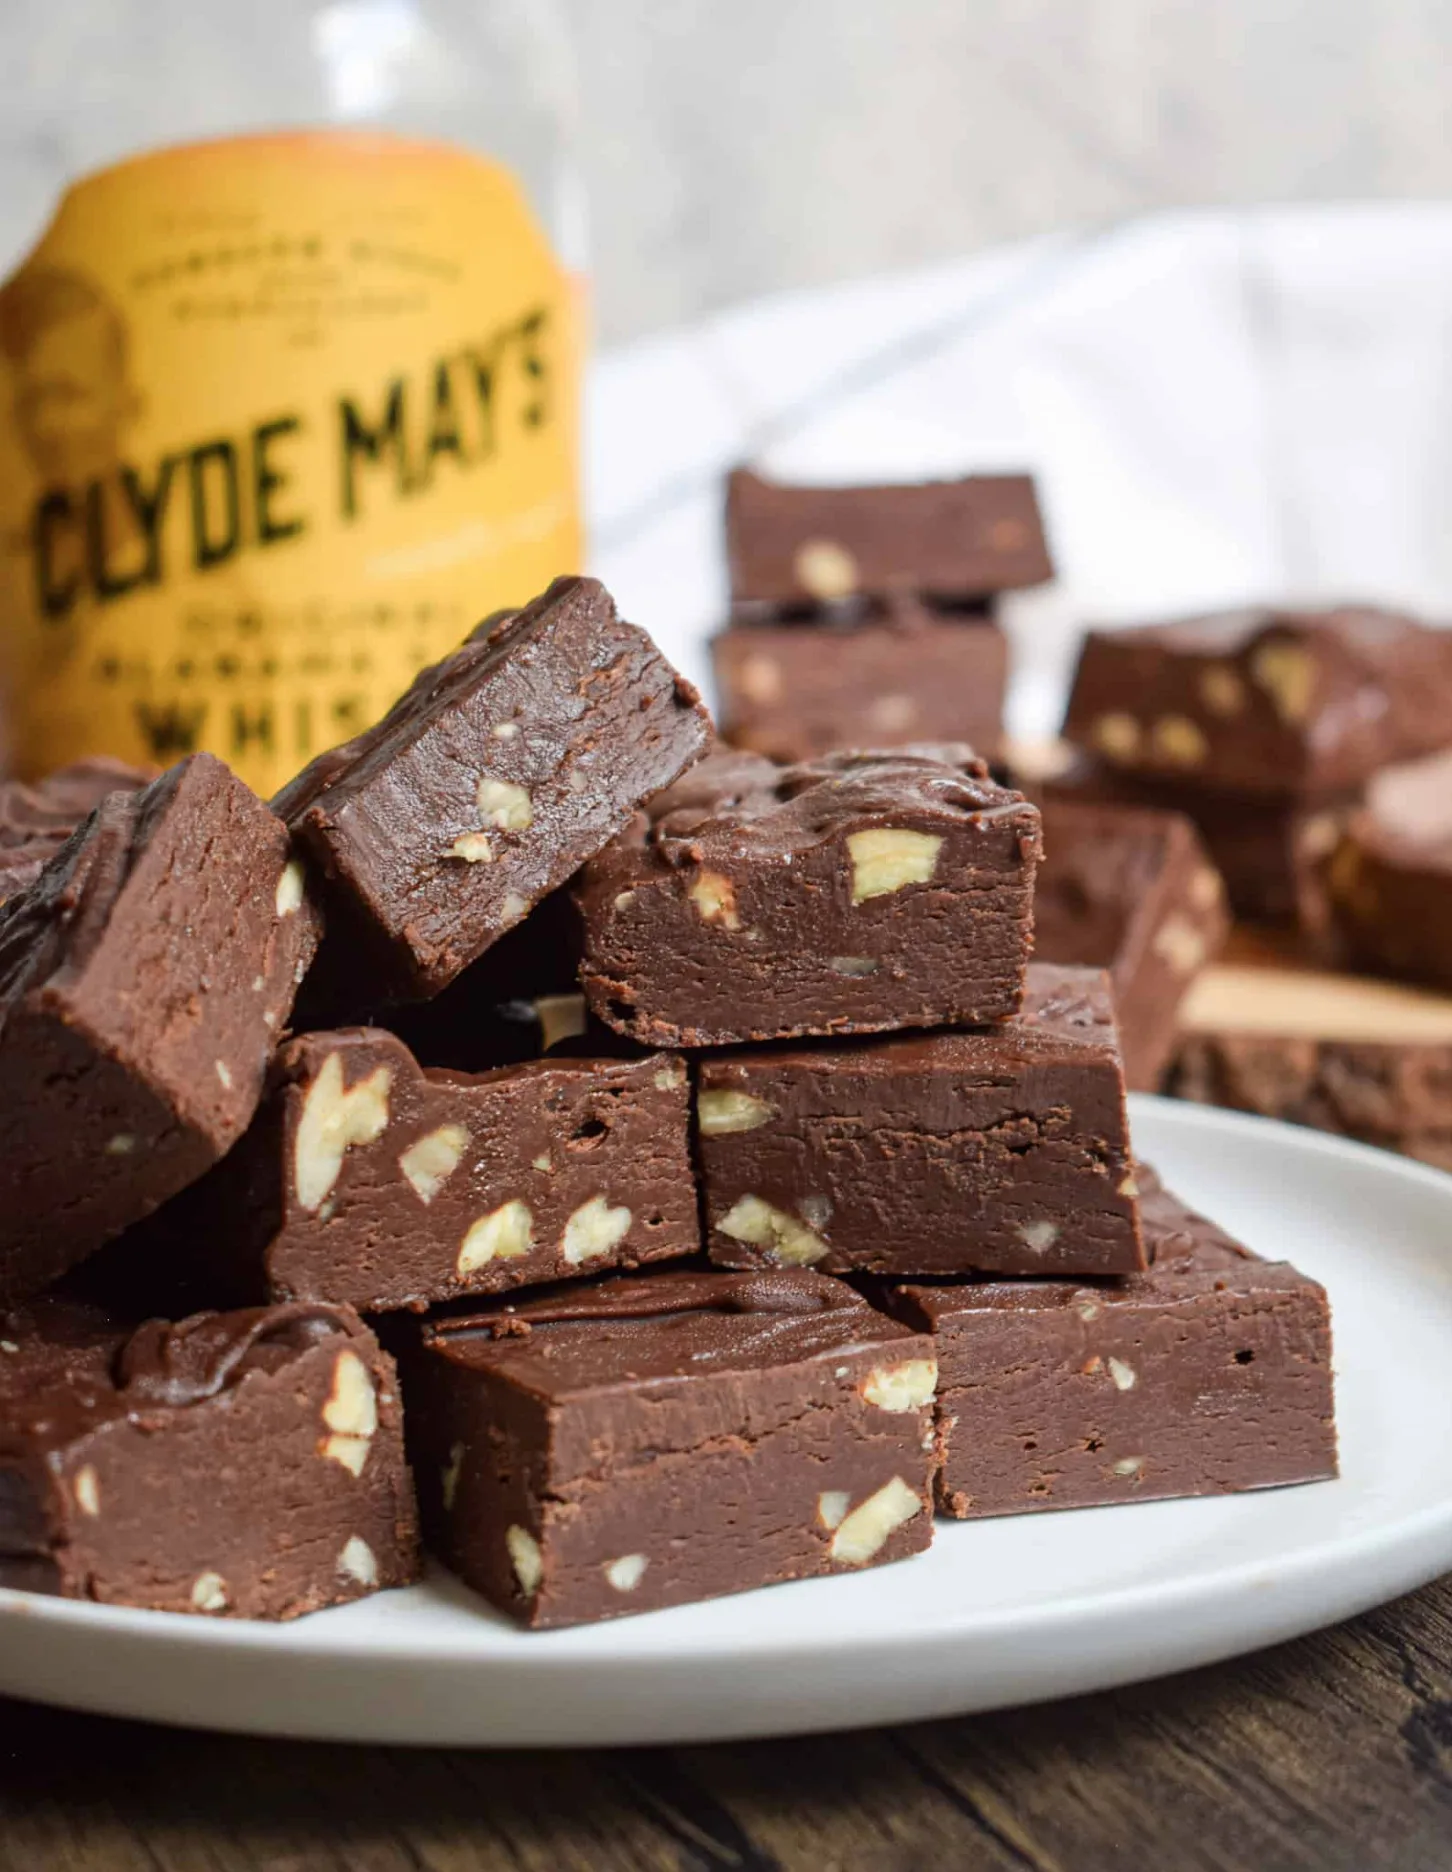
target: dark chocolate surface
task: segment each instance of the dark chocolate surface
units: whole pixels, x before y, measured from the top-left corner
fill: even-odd
[[[524,610],[486,620],[458,651],[422,675],[377,727],[313,763],[274,802],[327,876],[330,888],[330,939],[318,969],[386,983],[397,998],[437,993],[622,828],[640,803],[676,778],[705,749],[709,722],[694,689],[670,667],[642,630],[621,620],[607,591],[594,579],[560,579]]]
[[[1032,889],[1039,848],[1038,810],[988,777],[987,767],[968,748],[948,746],[835,756],[787,769],[732,752],[712,756],[680,793],[666,792],[585,870],[575,889],[584,925],[583,987],[603,1021],[649,1045],[708,1046],[799,1035],[881,1031],[903,1026],[994,1021],[1013,1013],[1019,1003],[1030,938]]]
[[[667,1269],[559,1289],[462,1319],[424,1326],[402,1369],[421,1502],[434,1551],[496,1604],[530,1625],[572,1624],[902,1558],[931,1540],[933,1342],[883,1317],[849,1289],[804,1270],[759,1276]]]
[[[747,1268],[809,1263],[824,1270],[943,1275],[987,1268],[1027,1275],[1120,1273],[1143,1266],[1122,1078],[1107,982],[1101,972],[1031,965],[1023,1013],[994,1030],[906,1035],[873,1042],[707,1054],[698,1062],[698,1131],[710,1254],[717,1264]]]
[[[1032,479],[1029,475],[975,476],[956,481],[859,487],[804,487],[773,483],[743,468],[728,478],[726,514],[727,549],[733,598],[782,604],[831,602],[859,593],[880,595],[900,589],[947,598],[973,597],[1041,583],[1054,576]]]
[[[256,1106],[268,1061],[316,941],[316,921],[284,826],[218,760],[196,754],[135,794],[112,793],[27,891],[0,907],[0,1296],[14,1298],[39,1289],[206,1170],[243,1132]]]
[[[1324,1290],[1285,1263],[1261,1261],[1214,1224],[1186,1207],[1141,1165],[1141,1213],[1153,1264],[1147,1273],[1085,1287],[1063,1282],[985,1282],[899,1289],[895,1309],[907,1322],[936,1335],[940,1365],[938,1505],[944,1513],[972,1517],[1226,1492],[1328,1478],[1336,1474],[1329,1314]]]

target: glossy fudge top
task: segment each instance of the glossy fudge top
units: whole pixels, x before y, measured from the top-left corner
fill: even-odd
[[[331,1338],[372,1339],[351,1309],[319,1304],[278,1305],[223,1313],[202,1312],[175,1324],[154,1319],[134,1329],[110,1324],[98,1310],[43,1302],[1,1318],[0,1325],[16,1350],[0,1358],[0,1460],[20,1448],[30,1452],[60,1449],[111,1420],[133,1418],[145,1423],[161,1412],[185,1409],[219,1396],[255,1372],[276,1373],[305,1351]]]
[[[889,1354],[910,1331],[877,1312],[846,1284],[801,1269],[754,1275],[689,1269],[607,1279],[589,1285],[565,1283],[516,1302],[425,1327],[426,1343],[460,1365],[491,1372],[544,1397],[777,1368],[819,1358],[864,1352],[881,1343]]]
[[[1054,576],[1032,479],[1029,475],[975,476],[956,481],[852,487],[802,487],[774,483],[746,470],[736,470],[728,480],[726,524],[732,599],[788,606],[828,603],[860,595],[881,596],[900,588],[947,599],[968,598],[1040,583]]]
[[[581,980],[593,1009],[608,1024],[654,1045],[694,1046],[998,1020],[1018,1007],[1031,937],[1032,882],[1039,852],[1038,811],[1020,795],[997,785],[968,747],[922,745],[884,752],[842,753],[783,769],[755,756],[721,753],[660,798],[584,870],[574,889],[585,936]]]
[[[1369,608],[1346,607],[1317,614],[1247,610],[1126,629],[1090,631],[1082,649],[1066,721],[1065,736],[1121,768],[1224,787],[1279,793],[1357,785],[1379,767],[1442,746],[1452,688],[1452,632],[1433,629],[1408,616]]]
[[[875,752],[842,752],[784,768],[761,756],[726,749],[709,756],[680,782],[657,797],[616,846],[608,849],[588,868],[583,886],[587,897],[606,891],[615,877],[638,868],[643,846],[660,868],[667,870],[693,865],[782,864],[811,849],[840,840],[859,821],[866,824],[887,815],[924,815],[950,826],[992,818],[1021,824],[1025,835],[1037,841],[1038,811],[1020,794],[993,781],[986,763],[964,744],[929,744]]]
[[[595,579],[565,578],[521,611],[487,619],[455,653],[422,674],[383,720],[357,739],[320,757],[277,796],[273,806],[298,832],[379,951],[379,964],[404,994],[435,994],[623,827],[640,802],[676,778],[707,746],[709,722],[696,691],[672,669],[643,631],[621,619],[608,592]]]

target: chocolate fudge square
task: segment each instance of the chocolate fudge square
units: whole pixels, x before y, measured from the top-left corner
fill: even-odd
[[[110,1328],[98,1317],[44,1302],[0,1322],[7,1349],[0,1359],[0,1585],[173,1612],[281,1620],[410,1581],[417,1573],[416,1521],[393,1364],[351,1309],[310,1305],[277,1307]]]
[[[1141,1166],[1141,1207],[1154,1265],[1145,1273],[1088,1287],[1065,1282],[993,1281],[898,1289],[894,1309],[908,1324],[935,1334],[940,1363],[938,1509],[959,1519],[1232,1492],[1328,1479],[1337,1474],[1328,1301],[1322,1288],[1284,1262],[1265,1262],[1172,1196]]]
[[[945,609],[911,597],[895,596],[844,618],[830,613],[800,621],[750,619],[734,623],[711,642],[723,739],[783,762],[813,759],[837,749],[965,740],[990,759],[999,751],[1008,660],[1007,637],[987,613]]]
[[[865,1043],[706,1054],[699,1062],[698,1131],[709,1250],[713,1263],[743,1269],[810,1264],[823,1271],[939,1275],[982,1269],[1032,1276],[1116,1274],[1144,1267],[1120,1061],[1107,980],[1101,972],[1033,964],[1022,1014],[987,1031],[917,1034]]]
[[[40,1289],[207,1170],[246,1129],[260,1096],[266,1069],[316,941],[316,921],[285,826],[218,761],[203,753],[186,759],[139,793],[111,793],[30,888],[0,907],[0,1297],[16,1299]]]
[[[1445,746],[1452,695],[1452,634],[1387,611],[1349,607],[1317,614],[1250,610],[1130,629],[1090,631],[1083,645],[1066,718],[1065,738],[1116,767],[1212,787],[1306,796],[1359,786],[1377,769]]]
[[[1219,951],[1229,930],[1224,888],[1191,822],[1179,814],[1109,805],[1047,801],[1041,805],[1045,853],[1036,878],[1034,955],[1044,962],[1106,968],[1112,983],[1126,1083],[1131,1090],[1155,1090],[1174,1049],[1177,1011],[1199,969]]]
[[[1309,932],[1320,932],[1325,918],[1320,869],[1361,797],[1361,788],[1284,795],[1211,787],[1141,775],[1081,755],[1038,784],[1017,773],[1014,781],[1043,807],[1058,799],[1074,804],[1116,804],[1177,813],[1192,821],[1224,883],[1232,914],[1241,921],[1271,924],[1296,923]]]
[[[1301,968],[1219,965],[1205,972],[1181,1007],[1181,1038],[1164,1089],[1189,1101],[1234,1108],[1343,1135],[1452,1170],[1452,997],[1397,984]]]
[[[581,982],[598,1018],[645,1044],[689,1047],[1004,1019],[1019,1007],[1031,938],[1033,881],[1039,853],[1039,812],[1019,794],[996,784],[971,749],[949,746],[845,754],[786,768],[740,753],[714,755],[586,867],[575,889],[585,931]]]
[[[675,1605],[807,1576],[848,1572],[918,1553],[931,1542],[932,1398],[936,1372],[932,1341],[882,1316],[845,1285],[800,1269],[768,1276],[664,1270],[549,1290],[504,1307],[426,1325],[401,1362],[411,1451],[430,1548],[491,1602],[529,1626],[561,1626]]]
[[[1452,989],[1452,756],[1451,752],[1377,774],[1368,788],[1365,808],[1351,816],[1327,865],[1324,878],[1331,949],[1337,960],[1349,967]]]
[[[18,780],[0,781],[0,903],[35,881],[42,870],[83,820],[113,791],[133,792],[155,777],[155,770],[146,771],[106,757],[98,757],[67,764],[32,784]]]
[[[119,1244],[115,1276],[144,1286],[150,1305],[205,1292],[210,1281],[224,1298],[337,1301],[381,1312],[638,1265],[697,1252],[699,1228],[688,1141],[690,1094],[684,1061],[661,1053],[629,1058],[555,1054],[474,1074],[420,1067],[403,1042],[387,1031],[361,1028],[301,1035],[282,1048],[259,1120],[225,1162],[148,1226]]]
[[[375,976],[399,999],[434,995],[624,827],[639,804],[674,781],[706,748],[710,724],[694,689],[672,669],[643,631],[621,619],[609,594],[593,579],[564,578],[523,610],[487,620],[453,655],[423,673],[379,725],[311,764],[274,801],[330,883],[330,937],[318,969]]]
[[[1032,477],[1020,474],[972,476],[955,481],[850,487],[795,486],[772,482],[742,468],[728,478],[726,509],[727,548],[732,599],[796,608],[903,590],[948,599],[972,598],[1042,583],[1054,576]]]

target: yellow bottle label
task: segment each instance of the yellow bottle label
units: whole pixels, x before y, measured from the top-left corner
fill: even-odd
[[[163,765],[198,747],[217,753],[268,794],[317,752],[375,721],[419,669],[454,647],[488,611],[525,601],[582,557],[577,488],[580,354],[577,298],[508,170],[463,151],[383,136],[328,132],[240,138],[145,155],[79,182],[22,268],[0,288],[0,680],[13,767],[25,776],[96,751]]]

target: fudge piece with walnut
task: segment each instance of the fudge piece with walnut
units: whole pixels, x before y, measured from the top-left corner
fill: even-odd
[[[197,1315],[174,1325],[155,1319],[133,1330],[52,1302],[40,1302],[0,1322],[0,1585],[173,1612],[284,1619],[410,1581],[417,1573],[416,1520],[392,1362],[351,1309],[310,1304]]]
[[[1317,797],[1362,784],[1376,769],[1444,746],[1452,694],[1452,634],[1396,613],[1348,606],[1318,614],[1249,610],[1138,628],[1090,631],[1082,648],[1065,724],[1065,738],[1120,769],[1195,782],[1198,786]]]
[[[112,793],[30,887],[0,907],[0,1297],[15,1299],[40,1289],[207,1170],[246,1129],[261,1094],[266,1068],[315,945],[317,925],[285,827],[220,761],[198,753],[135,794]]]
[[[575,890],[584,925],[583,987],[599,1019],[649,1045],[695,1046],[1004,1019],[1019,1007],[1031,938],[1033,881],[1039,853],[1039,813],[1019,794],[996,784],[970,748],[950,745],[841,755],[787,769],[750,755],[723,753],[708,760],[587,866]]]
[[[710,723],[694,689],[672,669],[643,631],[621,619],[609,594],[592,578],[563,578],[525,609],[486,620],[456,652],[421,675],[380,724],[311,764],[273,801],[328,879],[329,934],[318,969],[405,999],[434,995],[623,828],[641,802],[668,785],[706,749]]]
[[[383,1030],[359,1028],[304,1034],[280,1050],[269,1095],[252,1129],[219,1168],[118,1245],[108,1276],[120,1291],[139,1291],[168,1311],[204,1298],[339,1301],[374,1313],[411,1307],[695,1253],[700,1242],[688,1137],[690,1094],[684,1061],[662,1053],[624,1058],[562,1051],[476,1073],[421,1068],[401,1039]]]
[[[898,1289],[893,1306],[899,1318],[936,1336],[940,1364],[938,1508],[947,1515],[968,1518],[1223,1493],[1328,1479],[1337,1474],[1328,1302],[1323,1288],[1284,1262],[1265,1262],[1164,1190],[1153,1171],[1140,1165],[1142,1212],[1153,1263],[1148,1272],[1097,1285],[1001,1280]]]
[[[873,1041],[706,1054],[699,1062],[698,1131],[710,1255],[717,1264],[748,1269],[809,1263],[823,1270],[948,1276],[980,1268],[1031,1276],[1120,1274],[1144,1267],[1121,1070],[1107,981],[1100,972],[1032,964],[1022,1013],[987,1031],[915,1034]]]
[[[910,591],[943,600],[964,600],[1042,583],[1054,575],[1032,477],[1024,474],[972,476],[952,481],[839,487],[780,485],[742,468],[731,474],[727,486],[726,536],[732,600],[737,603],[763,603],[791,611],[868,596]]]
[[[936,740],[965,740],[991,759],[998,754],[1008,663],[1008,638],[983,608],[949,607],[914,597],[895,595],[883,601],[866,600],[804,620],[742,616],[714,638],[711,646],[720,702],[721,734],[729,743],[783,761],[809,760],[840,748],[889,746]]]
[[[401,1357],[410,1449],[430,1548],[493,1603],[528,1625],[558,1627],[902,1559],[931,1543],[933,1342],[877,1312],[845,1285],[800,1269],[768,1276],[664,1269],[648,1275],[546,1290],[509,1305],[421,1326]]]

